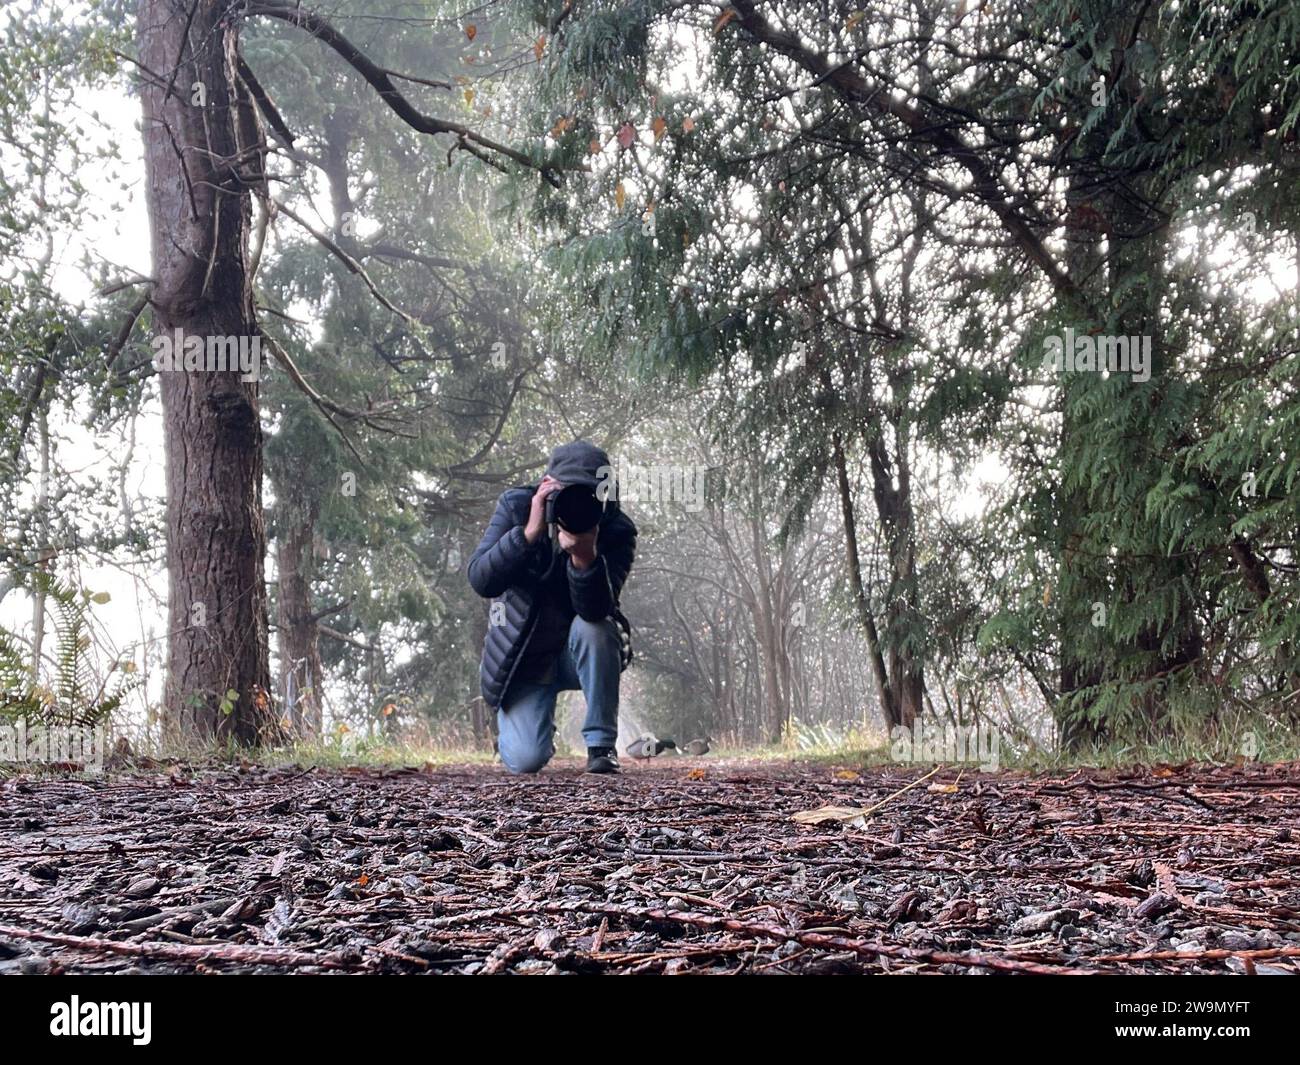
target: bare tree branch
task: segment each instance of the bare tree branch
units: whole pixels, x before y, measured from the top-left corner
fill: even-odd
[[[878,114],[892,117],[902,122],[914,136],[929,143],[964,168],[972,179],[972,188],[976,195],[999,219],[1025,254],[1046,276],[1058,292],[1075,297],[1079,295],[1076,285],[1011,203],[999,179],[975,149],[917,107],[868,82],[847,62],[834,66],[824,54],[813,50],[794,34],[774,27],[751,0],[738,0],[730,6],[738,13],[738,22],[754,39],[791,59],[821,81],[833,86],[848,98]]]
[[[467,145],[475,145],[510,159],[521,165],[538,171],[544,179],[554,187],[561,187],[556,167],[538,164],[525,153],[494,141],[459,123],[446,121],[421,112],[395,86],[388,70],[375,64],[327,21],[313,12],[285,4],[251,2],[245,9],[247,14],[278,19],[302,29],[335,51],[377,91],[380,97],[400,118],[417,131],[433,135],[447,133],[455,135]]]

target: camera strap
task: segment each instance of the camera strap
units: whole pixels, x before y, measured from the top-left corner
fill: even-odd
[[[547,527],[548,532],[547,541],[550,547],[550,559],[546,569],[539,580],[544,582],[549,578],[557,562],[565,554],[558,546],[558,525],[550,522]]]

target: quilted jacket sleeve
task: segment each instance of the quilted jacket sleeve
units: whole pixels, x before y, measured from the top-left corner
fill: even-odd
[[[505,493],[499,499],[493,516],[479,544],[471,556],[467,570],[468,579],[475,592],[486,599],[502,595],[511,584],[520,583],[532,576],[539,561],[539,545],[529,545],[524,536],[523,526],[517,520]]]
[[[572,605],[576,613],[585,620],[597,622],[613,614],[617,608],[621,590],[629,574],[634,559],[637,535],[635,525],[624,515],[619,524],[610,527],[608,538],[602,542],[605,531],[597,541],[597,559],[586,571],[575,568],[571,561],[566,564]]]

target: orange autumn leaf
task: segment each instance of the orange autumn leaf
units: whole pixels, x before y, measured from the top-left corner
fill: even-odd
[[[536,59],[540,62],[544,53],[546,42],[546,38],[543,33],[536,41],[533,48]]]
[[[860,780],[860,774],[851,770],[838,770],[833,774],[834,779],[847,781]]]
[[[571,125],[573,120],[567,116],[563,116],[555,123],[550,132],[551,136],[557,138],[563,134]]]
[[[616,206],[618,210],[622,210],[624,206],[626,198],[624,183],[621,181],[616,185],[615,196]]]
[[[593,155],[599,154],[601,150],[601,146],[597,138],[592,138],[589,143],[589,153]]]
[[[661,116],[655,118],[652,124],[655,140],[658,141],[665,133],[667,126],[666,120]]]
[[[689,771],[686,775],[686,779],[693,780],[703,780],[706,776],[706,770],[702,768],[696,768]]]
[[[357,881],[358,885],[365,886],[369,881],[368,875],[363,873],[359,877]]]
[[[721,14],[715,22],[713,30],[716,35],[720,33],[730,21],[736,17],[738,13],[735,8],[728,8]]]
[[[472,41],[475,39],[477,32],[476,24],[466,24],[465,31],[468,40]]]
[[[684,132],[689,133],[694,131],[696,124],[694,118],[689,116],[683,120],[682,127]]]
[[[390,702],[383,706],[381,712],[384,717],[389,717],[396,711],[396,705]]]

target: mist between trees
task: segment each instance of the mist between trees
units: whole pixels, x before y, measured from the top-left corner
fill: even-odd
[[[265,744],[300,738],[491,746],[475,676],[490,607],[467,587],[464,566],[503,489],[538,481],[550,446],[583,436],[632,470],[671,471],[627,505],[643,534],[624,602],[637,649],[624,710],[657,732],[712,735],[730,746],[888,744],[888,730],[926,723],[997,728],[1008,751],[1183,740],[1225,752],[1287,736],[1300,710],[1300,336],[1299,6],[1277,2],[781,3],[488,2],[469,16],[444,3],[25,2],[0,11],[0,285],[4,522],[0,589],[6,717],[84,725],[108,719],[137,740]]]

